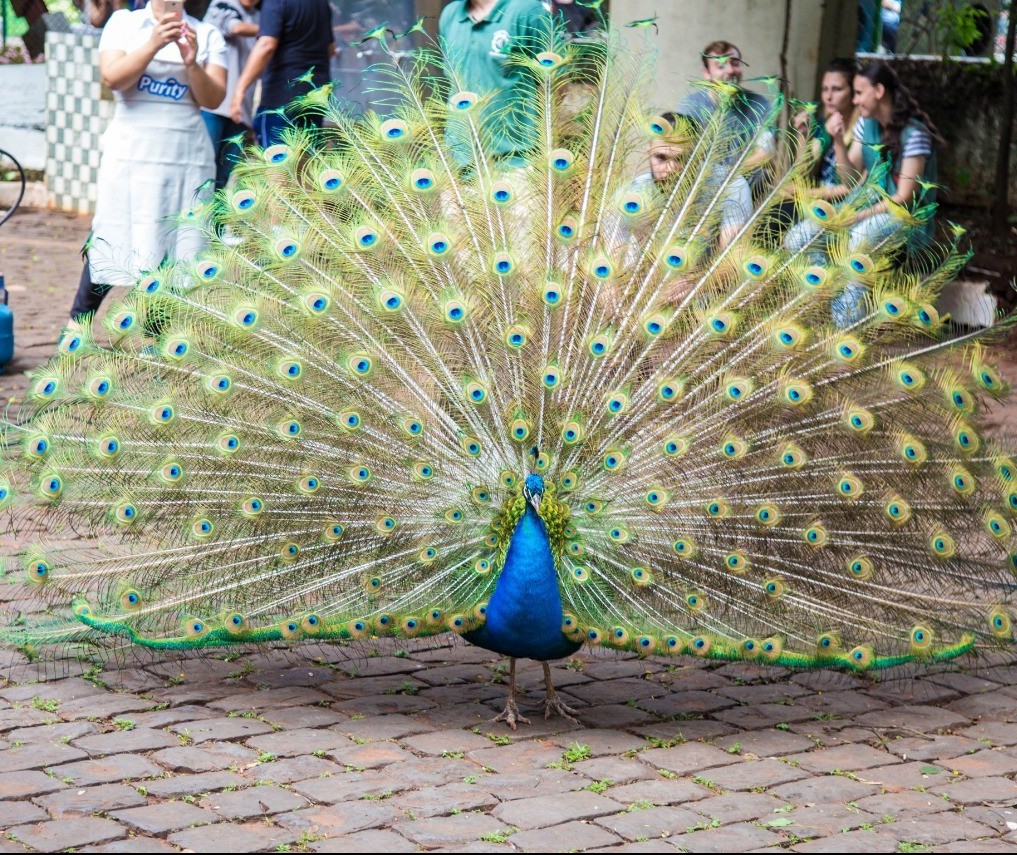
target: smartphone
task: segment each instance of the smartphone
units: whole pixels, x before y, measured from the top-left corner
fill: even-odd
[[[183,20],[184,8],[184,4],[183,0],[164,0],[164,14],[172,13],[176,14],[178,20]]]

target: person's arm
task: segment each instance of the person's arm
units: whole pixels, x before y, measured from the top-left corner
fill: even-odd
[[[862,179],[864,172],[863,149],[860,137],[856,134],[849,149],[844,142],[844,119],[840,113],[834,112],[827,121],[826,128],[833,141],[837,174],[841,182],[848,187],[853,187]]]
[[[231,26],[229,35],[233,37],[246,37],[257,36],[259,31],[259,26],[255,23],[237,21]]]
[[[920,194],[919,178],[924,170],[926,159],[924,155],[903,158],[896,192],[885,200],[859,211],[856,215],[856,222],[871,216],[888,211],[891,203],[910,208]]]
[[[104,49],[99,51],[99,61],[100,77],[103,84],[113,90],[123,91],[135,85],[157,52],[167,44],[180,39],[183,31],[183,24],[174,13],[166,13],[153,29],[150,38],[142,45],[129,53],[118,49]]]
[[[222,103],[226,90],[226,68],[210,63],[203,65],[197,61],[198,53],[197,32],[188,26],[184,32],[184,41],[180,45],[180,51],[186,68],[192,96],[198,106],[207,109],[214,109]]]
[[[259,36],[239,78],[230,103],[230,111],[232,119],[238,123],[243,121],[243,108],[244,96],[247,90],[262,74],[267,67],[279,44],[279,38],[263,35]]]

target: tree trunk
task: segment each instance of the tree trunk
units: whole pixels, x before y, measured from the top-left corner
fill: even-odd
[[[994,188],[994,198],[991,212],[994,231],[1002,236],[1009,229],[1009,204],[1008,197],[1010,170],[1010,152],[1013,139],[1015,112],[1015,95],[1017,95],[1017,81],[1014,76],[1014,62],[1015,40],[1017,36],[1017,2],[1011,0],[1009,7],[1008,25],[1004,51],[1003,75],[1004,79],[1004,99],[1002,115],[1002,125],[997,158]]]

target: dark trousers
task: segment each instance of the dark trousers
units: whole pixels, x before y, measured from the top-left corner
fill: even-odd
[[[103,299],[111,289],[112,285],[92,282],[88,263],[86,259],[81,275],[78,287],[70,314],[72,320],[79,321],[86,317],[94,314],[98,309]]]
[[[243,156],[243,145],[236,142],[235,137],[246,134],[247,130],[245,125],[235,122],[231,118],[207,111],[202,111],[202,117],[209,132],[215,154],[216,173],[215,180],[215,189],[222,189],[227,185],[230,174],[234,166]]]

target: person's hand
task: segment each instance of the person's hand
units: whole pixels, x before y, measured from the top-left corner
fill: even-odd
[[[803,136],[808,136],[811,124],[811,116],[810,112],[806,110],[802,110],[792,119],[792,123],[796,130]]]
[[[196,32],[184,23],[182,29],[182,37],[178,43],[179,49],[185,66],[189,68],[196,64],[197,54],[197,37]]]
[[[828,134],[835,140],[842,139],[845,131],[845,123],[843,115],[839,112],[833,111],[826,121],[825,127]]]
[[[244,123],[244,100],[245,90],[238,86],[234,92],[230,102],[229,109],[230,115],[234,122],[240,123]]]
[[[172,42],[180,41],[183,33],[184,25],[175,13],[167,13],[161,18],[153,29],[149,40],[157,50]]]

